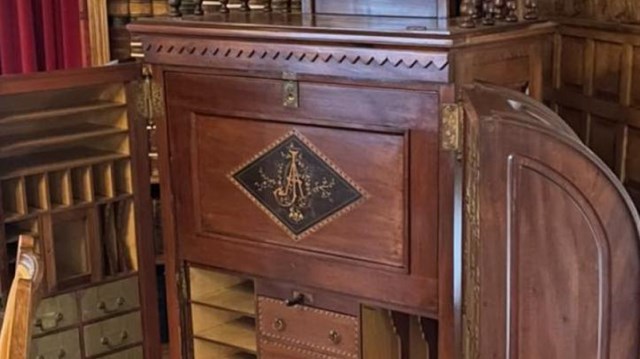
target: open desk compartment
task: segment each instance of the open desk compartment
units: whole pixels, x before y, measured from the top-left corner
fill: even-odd
[[[190,299],[190,310],[194,343],[194,359],[214,358],[229,359],[256,358],[257,352],[257,345],[255,324],[256,308],[254,285],[252,280],[241,277],[205,269],[190,267],[189,271]]]

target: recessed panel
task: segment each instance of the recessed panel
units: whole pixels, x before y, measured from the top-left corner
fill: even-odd
[[[406,218],[405,190],[405,136],[400,133],[384,133],[337,129],[195,115],[192,124],[193,143],[191,155],[194,172],[194,208],[199,234],[225,235],[261,243],[269,243],[399,267],[405,266]]]

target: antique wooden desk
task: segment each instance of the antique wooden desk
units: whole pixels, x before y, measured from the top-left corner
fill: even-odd
[[[129,28],[142,39],[146,62],[151,64],[160,137],[163,206],[168,272],[172,357],[293,359],[321,358],[634,358],[639,354],[640,313],[636,302],[640,291],[637,216],[620,184],[555,114],[523,94],[479,84],[464,88],[470,82],[499,84],[539,98],[554,24],[542,21],[507,23],[464,29],[457,20],[401,17],[421,14],[419,6],[399,14],[372,11],[381,17],[360,14],[376,7],[339,6],[345,2],[317,0],[312,8],[307,1],[302,14],[246,12],[140,21]]]

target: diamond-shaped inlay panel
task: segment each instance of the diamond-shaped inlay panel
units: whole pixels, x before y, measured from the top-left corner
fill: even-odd
[[[258,154],[251,160],[230,175],[230,179],[294,239],[298,240],[344,213],[366,197],[365,191],[351,180],[302,135],[296,131],[292,131]]]

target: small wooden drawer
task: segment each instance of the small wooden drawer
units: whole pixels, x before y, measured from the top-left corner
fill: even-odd
[[[133,348],[119,352],[108,355],[100,358],[101,359],[139,359],[143,358],[143,350],[141,346],[140,346]]]
[[[116,313],[138,308],[139,306],[139,300],[138,277],[132,277],[126,279],[87,289],[79,293],[82,312],[82,319],[85,321],[92,320]]]
[[[128,345],[142,342],[141,317],[139,312],[129,314],[114,318],[84,327],[84,339],[86,356],[92,356],[116,350]]]
[[[66,294],[45,299],[39,304],[35,316],[33,334],[35,335],[48,332],[73,325],[78,322],[78,313],[76,301],[74,294]]]
[[[260,359],[336,359],[343,358],[338,356],[328,355],[310,351],[302,348],[265,339],[260,342]]]
[[[266,340],[276,342],[284,345],[326,354],[338,358],[358,358],[360,345],[359,332],[359,321],[357,317],[299,305],[289,307],[282,301],[265,297],[258,297],[258,312],[259,330],[261,341]]]
[[[67,358],[72,359],[81,357],[79,335],[78,330],[75,329],[38,338],[32,340],[30,353],[29,357],[32,359],[54,359]]]

